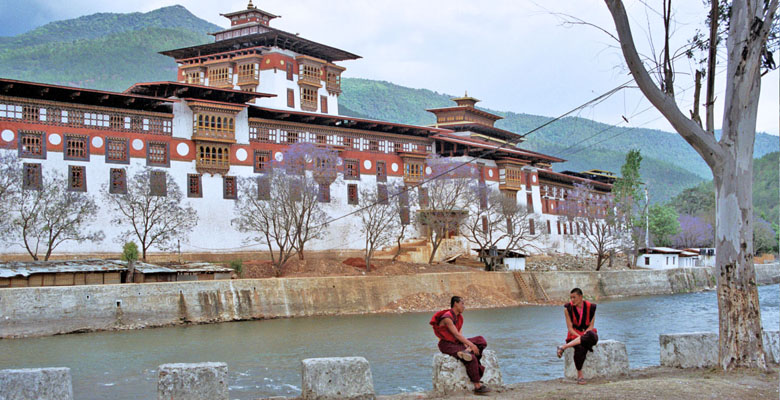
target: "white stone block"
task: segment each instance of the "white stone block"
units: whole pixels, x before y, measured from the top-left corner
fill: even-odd
[[[158,400],[228,400],[228,390],[227,377],[228,367],[226,363],[214,362],[207,363],[179,364],[163,364],[158,367]]]
[[[708,368],[717,365],[718,355],[718,334],[710,332],[698,332],[694,333],[670,334],[659,335],[660,353],[660,364],[664,366],[682,368]]]
[[[593,347],[593,351],[588,353],[582,369],[584,378],[589,379],[600,377],[612,377],[619,376],[625,373],[629,370],[629,365],[626,347],[624,343],[613,340],[603,340]],[[574,348],[569,348],[564,351],[565,367],[564,374],[566,378],[577,379],[577,372],[574,360]]]
[[[73,395],[70,368],[41,368],[39,369],[13,369],[0,370],[0,400],[26,400],[30,399],[41,400],[73,400]]]
[[[435,393],[442,394],[446,394],[467,391],[474,391],[474,386],[467,374],[465,366],[462,362],[454,357],[440,353],[433,356],[433,388]],[[500,388],[504,386],[503,379],[496,354],[491,350],[484,350],[481,360],[481,364],[486,368],[482,380],[482,382],[490,388]]]
[[[340,358],[315,358],[302,360],[302,399],[325,400],[347,399],[352,400],[362,400],[375,399],[375,395],[372,376],[369,363],[364,357],[342,357]]]

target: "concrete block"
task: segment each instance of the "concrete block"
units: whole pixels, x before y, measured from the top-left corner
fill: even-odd
[[[588,353],[582,370],[585,379],[590,379],[598,377],[612,377],[619,376],[625,373],[629,370],[629,365],[626,347],[624,343],[613,340],[603,340],[593,347],[593,351]],[[564,354],[565,364],[564,374],[566,378],[577,379],[577,372],[574,360],[574,349],[570,348],[565,350]]]
[[[474,390],[474,386],[468,377],[465,366],[462,362],[454,357],[440,353],[433,356],[433,388],[435,393],[442,394],[447,394]],[[503,379],[496,354],[491,350],[484,350],[481,360],[481,364],[485,367],[485,372],[481,381],[490,388],[499,388],[504,386]]]
[[[775,363],[776,364],[780,364],[780,331],[769,331],[763,330],[763,341],[766,358],[767,362]]]
[[[227,376],[228,368],[226,363],[210,362],[206,363],[182,364],[163,364],[158,367],[158,383],[157,396],[158,400],[228,400],[228,393]]]
[[[70,368],[41,368],[35,369],[0,370],[0,400],[27,400],[31,399],[42,400],[73,400],[73,395]]]
[[[375,400],[375,395],[372,376],[369,363],[364,357],[342,357],[340,358],[315,358],[302,360],[302,399],[325,400],[345,399],[354,400]]]
[[[659,335],[660,353],[660,364],[664,366],[682,368],[708,368],[717,365],[718,355],[718,334],[711,332],[698,332],[694,333],[666,334]]]

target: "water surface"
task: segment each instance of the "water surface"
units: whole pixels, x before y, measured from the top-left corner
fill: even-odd
[[[431,390],[432,357],[437,351],[436,340],[428,323],[432,313],[414,313],[268,320],[118,332],[107,332],[0,341],[0,368],[71,367],[75,398],[89,400],[131,400],[156,398],[156,367],[162,363],[220,361],[229,363],[230,399],[253,399],[270,396],[296,396],[300,394],[300,359],[313,357],[362,356],[370,361],[377,394],[390,394],[408,391]],[[563,374],[563,362],[555,357],[555,347],[566,337],[562,306],[531,306],[488,310],[466,310],[463,332],[468,336],[484,335],[488,342],[488,348],[497,351],[506,383],[558,378]],[[717,331],[717,301],[714,291],[690,294],[638,297],[600,302],[595,323],[601,339],[613,339],[626,343],[631,368],[659,365],[658,334],[663,333],[706,331]],[[778,330],[780,323],[778,285],[759,287],[763,326],[768,330]]]

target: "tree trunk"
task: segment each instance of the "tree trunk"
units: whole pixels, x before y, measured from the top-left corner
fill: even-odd
[[[128,268],[128,270],[126,276],[126,282],[124,283],[134,283],[135,262],[135,260],[129,260],[127,264]]]

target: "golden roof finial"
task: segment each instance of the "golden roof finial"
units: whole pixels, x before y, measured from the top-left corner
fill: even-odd
[[[248,9],[254,9],[257,8],[253,5],[252,0],[249,0],[249,2],[247,8]]]
[[[464,97],[468,97],[468,93],[466,89]]]

